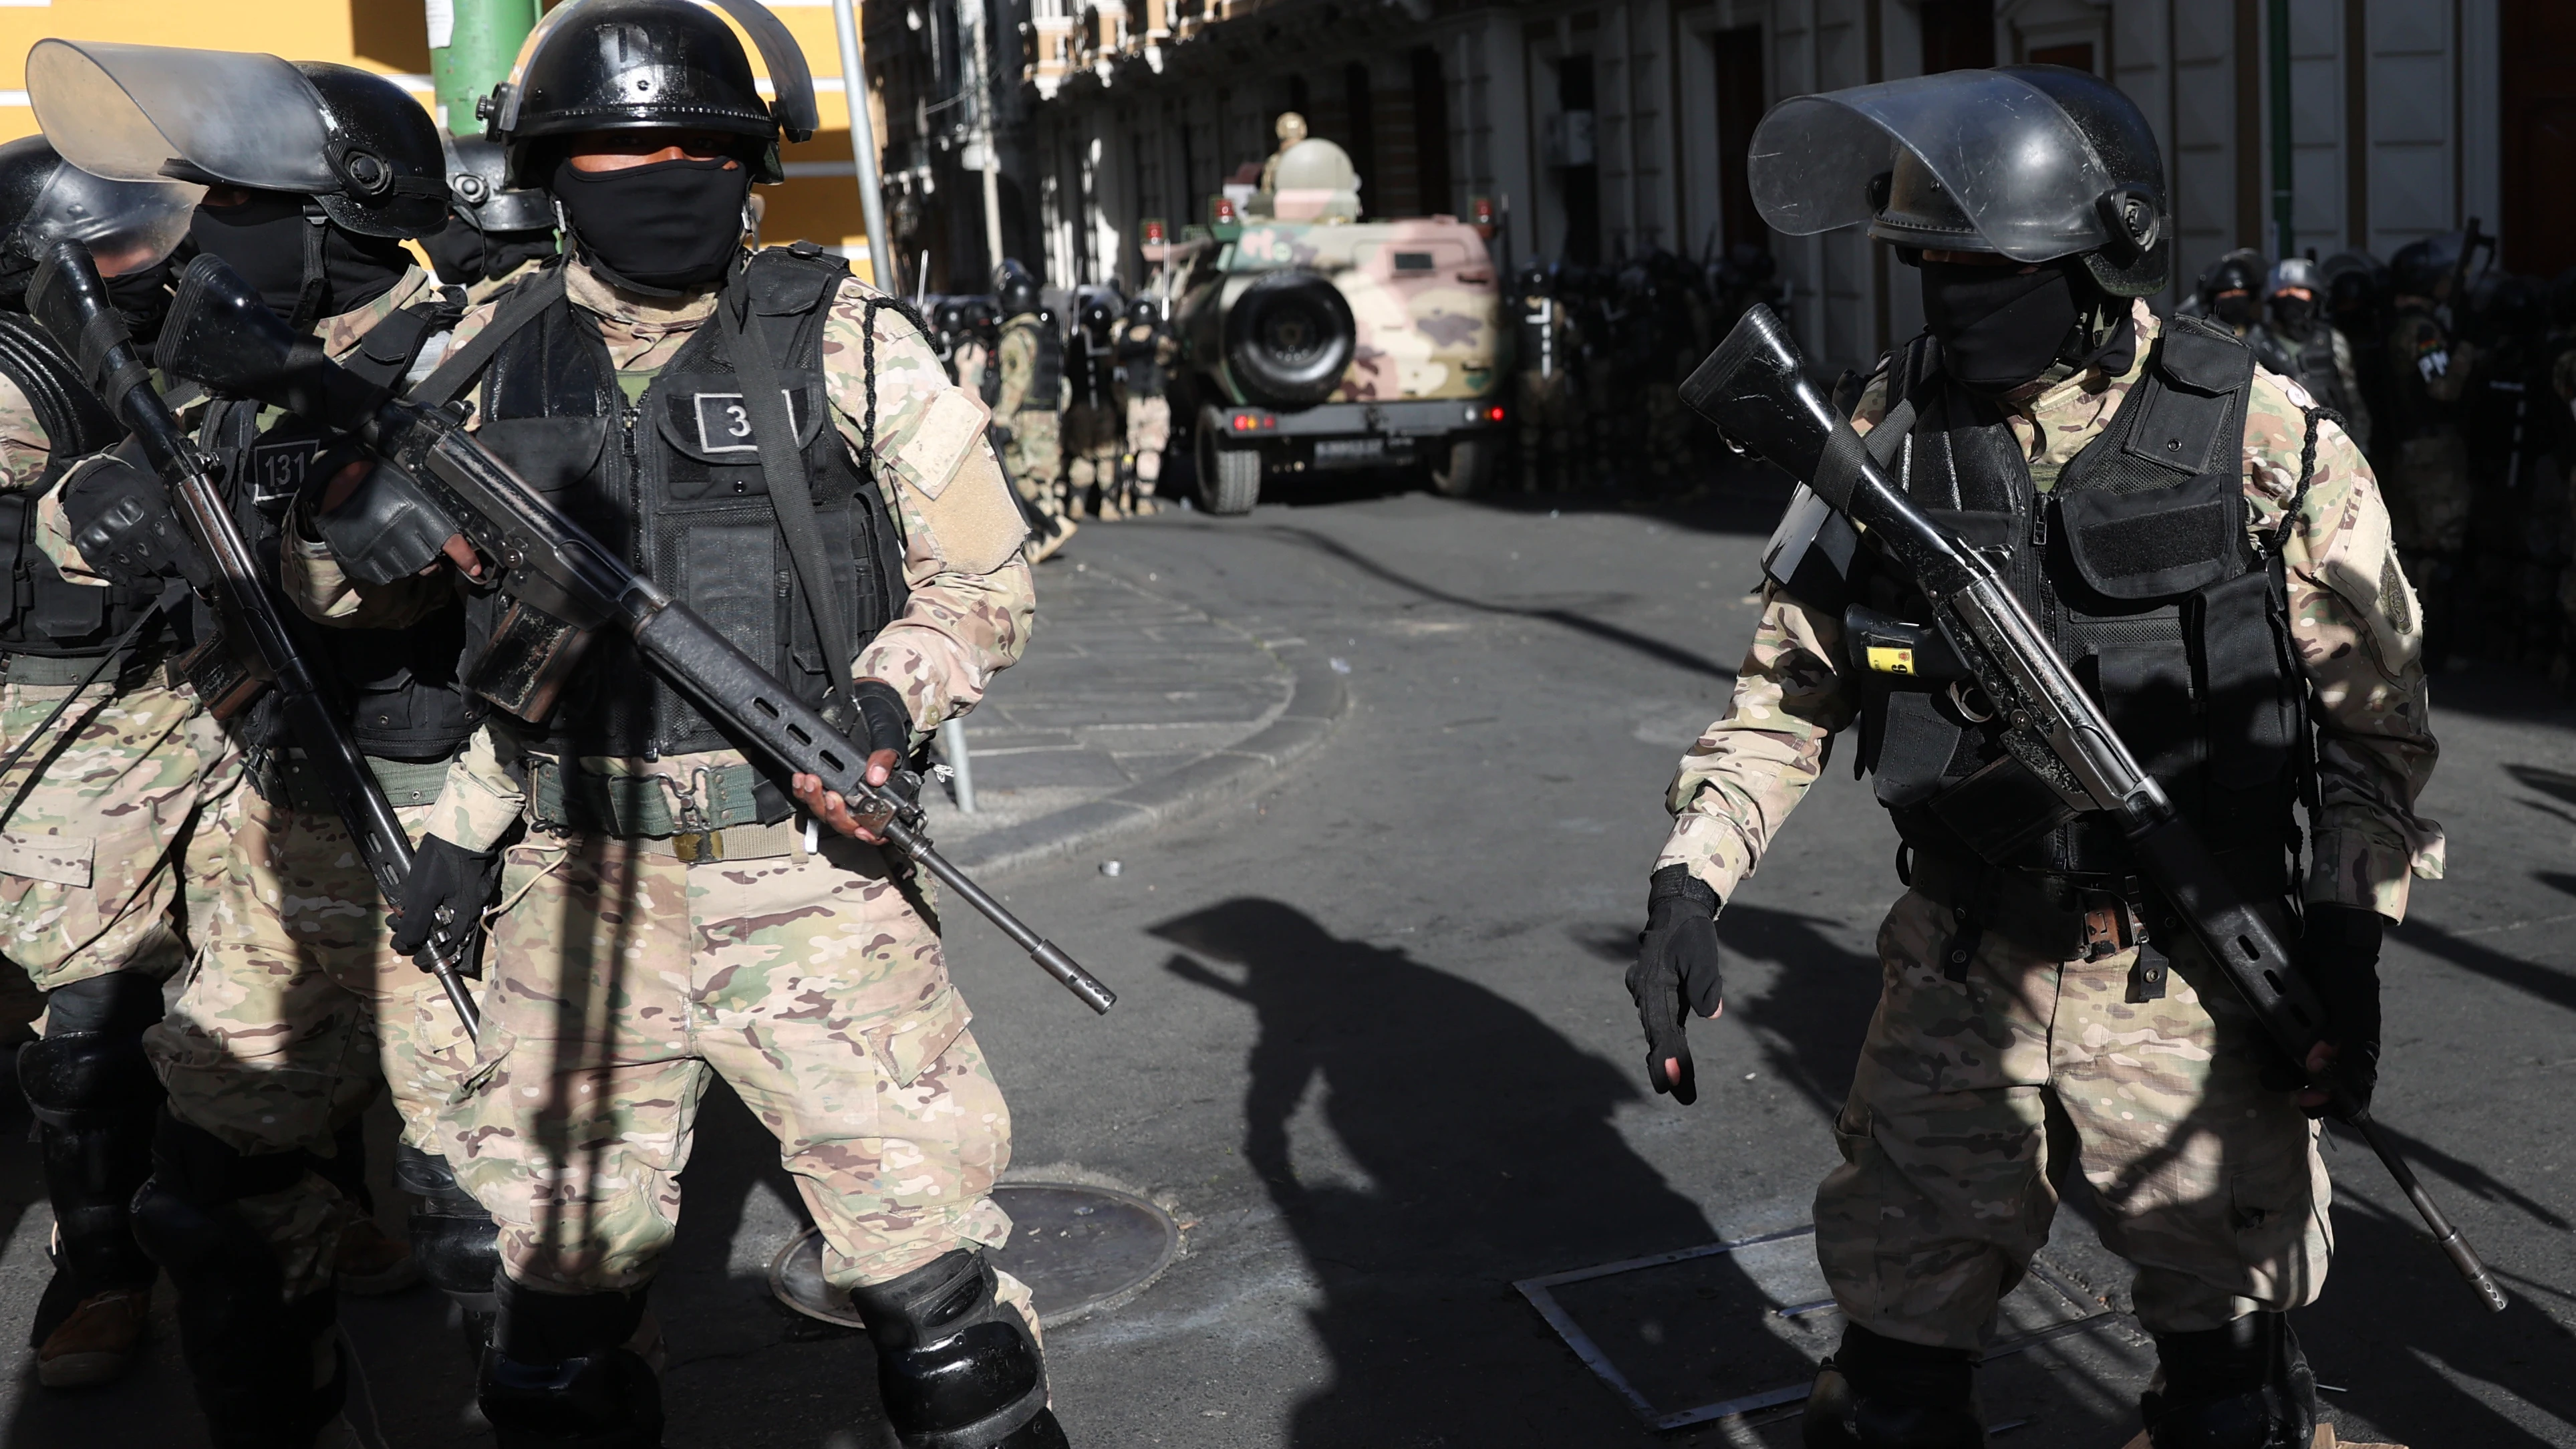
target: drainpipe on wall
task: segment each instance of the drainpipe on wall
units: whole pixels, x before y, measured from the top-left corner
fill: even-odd
[[[2277,259],[2291,257],[2294,246],[2293,136],[2291,103],[2290,0],[2269,0],[2269,64],[2272,191]]]
[[[521,44],[537,22],[538,0],[427,0],[425,8],[435,96],[441,123],[458,136],[481,136],[484,123],[476,116],[475,103],[507,78]]]

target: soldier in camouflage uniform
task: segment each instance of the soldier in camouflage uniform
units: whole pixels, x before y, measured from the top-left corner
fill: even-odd
[[[1067,350],[1065,367],[1070,398],[1063,425],[1066,481],[1069,506],[1077,516],[1088,508],[1103,520],[1123,517],[1118,500],[1119,465],[1124,449],[1124,428],[1117,394],[1116,363],[1112,335],[1122,304],[1114,288],[1085,288],[1078,299],[1076,327]]]
[[[2309,1103],[2229,986],[2137,878],[2117,830],[1983,794],[1997,749],[1970,703],[1846,648],[1844,602],[1921,620],[1928,605],[1865,549],[1851,573],[1780,558],[1745,662],[1730,710],[1685,755],[1667,800],[1677,823],[1658,861],[1632,985],[1657,1090],[1694,1095],[1683,1022],[1723,1006],[1714,921],[1826,763],[1833,735],[1858,721],[1862,759],[1908,845],[1900,866],[1910,885],[1879,931],[1884,986],[1835,1135],[1844,1160],[1817,1192],[1818,1257],[1849,1325],[1807,1408],[1808,1446],[1945,1449],[1982,1444],[1972,1370],[1996,1311],[2049,1233],[2053,1104],[2100,1206],[2105,1243],[2137,1265],[2134,1301],[2162,1362],[2140,1410],[2159,1449],[2272,1449],[2309,1442],[2314,1393],[2283,1314],[2316,1299],[2329,1259],[2328,1186]],[[2442,834],[2413,808],[2434,761],[2413,603],[2367,463],[2295,383],[2258,369],[2248,348],[2207,322],[2161,322],[2140,299],[2167,282],[2160,166],[2144,117],[2108,84],[2048,68],[1898,81],[1918,127],[1890,157],[1855,148],[1852,175],[1792,153],[1816,199],[1878,193],[1870,231],[1924,271],[1927,333],[1881,365],[1853,420],[1917,500],[1997,547],[2007,579],[2080,672],[2099,681],[2112,719],[2256,901],[2305,904],[2302,958],[2330,1009],[2326,1047],[2365,1095],[2377,1056],[2376,952],[2381,923],[2403,917],[2411,878],[2441,873]],[[1963,208],[1941,170],[1975,164],[1940,138],[1986,133],[1963,112],[2001,106],[2022,117],[2052,106],[2087,144],[2059,151],[2065,185],[2120,199],[2116,218],[2038,246],[2005,207]],[[2153,556],[2111,541],[2101,497],[2163,487],[2169,542]],[[2233,683],[2207,716],[2168,703],[2197,663]],[[2306,879],[2291,879],[2290,813],[2314,789]],[[2152,451],[2138,431],[2174,421],[2184,396],[2222,398]],[[1989,226],[2039,256],[1997,256]]]
[[[1063,342],[1042,311],[1035,277],[1016,261],[1007,259],[996,276],[998,310],[1004,319],[992,366],[999,383],[991,401],[1002,463],[1032,522],[1031,562],[1041,561],[1062,547],[1078,527],[1065,508],[1058,487],[1061,459],[1060,411],[1063,376]]]
[[[480,1403],[503,1445],[659,1446],[662,1417],[643,1306],[674,1235],[695,1104],[717,1072],[771,1129],[825,1240],[824,1272],[868,1323],[886,1414],[904,1445],[1058,1447],[1028,1294],[983,1257],[1010,1229],[987,1192],[1009,1158],[1009,1114],[949,978],[921,884],[815,788],[747,759],[614,634],[597,638],[540,724],[495,715],[441,796],[402,904],[401,945],[478,906],[472,882],[497,862],[502,882],[477,1060],[447,1119],[459,1175],[501,1223],[500,1315],[480,1375]],[[572,257],[555,279],[469,315],[421,400],[470,399],[481,438],[504,461],[558,486],[577,519],[641,564],[866,749],[876,778],[974,702],[1026,645],[1034,607],[1023,521],[985,439],[985,407],[950,381],[906,310],[810,244],[746,255],[732,223],[753,181],[779,181],[775,142],[814,127],[811,87],[791,40],[761,45],[779,98],[773,112],[725,20],[683,0],[594,0],[540,40],[524,62],[504,134],[514,176],[542,181],[564,206]],[[435,506],[383,468],[319,520],[353,578],[403,581],[433,552],[385,558],[384,509]],[[626,105],[626,52],[599,44],[602,33],[649,36],[636,63],[679,78],[668,104]],[[792,406],[765,409],[754,371],[797,380]],[[769,502],[803,493],[810,523]],[[694,205],[674,210],[672,177],[687,179]]]
[[[2400,250],[2389,265],[2396,315],[2384,347],[2391,392],[2386,417],[2379,420],[2381,457],[2389,464],[2386,497],[2397,547],[2424,594],[2427,665],[2438,668],[2452,644],[2451,625],[2466,583],[2461,574],[2472,505],[2467,446],[2453,416],[2474,367],[2475,349],[2457,342],[2437,311],[2451,297],[2460,238],[2448,237],[2415,242]]]
[[[1121,479],[1121,509],[1134,516],[1153,514],[1164,454],[1169,445],[1171,418],[1167,378],[1179,355],[1179,344],[1153,299],[1140,296],[1130,303],[1125,318],[1118,324],[1114,353],[1118,371],[1118,391],[1123,403],[1126,454]]]
[[[359,1151],[362,1113],[389,1080],[412,1160],[438,1163],[435,1113],[470,1063],[463,1027],[431,977],[387,948],[377,889],[272,693],[228,713],[223,732],[243,753],[246,788],[231,791],[203,828],[222,849],[192,853],[191,963],[169,1013],[144,1042],[169,1096],[154,1142],[153,1178],[136,1197],[137,1233],[179,1288],[184,1351],[215,1437],[232,1442],[308,1443],[337,1413],[344,1385],[333,1351],[334,1287],[387,1292],[420,1277],[413,1254],[374,1224]],[[114,59],[135,109],[56,108],[58,142],[82,162],[119,174],[152,174],[175,151],[214,179],[190,224],[190,245],[229,264],[293,325],[312,329],[324,352],[381,386],[396,387],[430,338],[450,328],[464,305],[411,262],[401,242],[443,224],[448,203],[438,136],[419,104],[382,77],[332,64],[293,65],[271,56],[136,48]],[[309,662],[350,701],[352,738],[416,824],[475,721],[454,680],[462,614],[452,605],[398,620],[351,614],[305,639]],[[222,501],[263,565],[299,557],[288,512],[308,491],[327,437],[251,402],[215,396],[182,415],[215,463]],[[153,540],[176,535],[161,481],[114,453],[72,468],[45,506],[62,521],[56,557],[63,570],[167,576],[188,566]],[[266,151],[187,123],[210,95],[249,98]],[[307,189],[314,157],[362,144],[387,185]],[[477,1245],[488,1284],[491,1228],[484,1220]]]
[[[142,1329],[157,1269],[133,1237],[127,1206],[146,1175],[160,1089],[140,1049],[141,1034],[162,1012],[162,983],[185,959],[181,925],[201,901],[181,905],[194,826],[239,780],[239,758],[170,664],[186,635],[185,593],[157,580],[112,584],[90,574],[66,580],[42,550],[39,503],[75,459],[118,442],[124,430],[95,400],[75,363],[23,311],[28,273],[54,242],[84,243],[119,296],[150,306],[157,262],[182,239],[195,189],[170,182],[106,182],[66,165],[41,136],[0,145],[0,535],[11,589],[0,603],[0,934],[15,1026],[44,1013],[44,1036],[20,1049],[17,1072],[37,1126],[54,1225],[53,1272],[32,1324],[38,1382],[57,1389],[105,1383],[123,1371]],[[130,323],[158,322],[140,308]]]

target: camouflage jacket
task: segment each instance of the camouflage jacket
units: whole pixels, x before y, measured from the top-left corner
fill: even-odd
[[[437,284],[432,274],[414,264],[385,294],[360,307],[322,320],[314,331],[327,356],[337,362],[356,350],[366,333],[387,317],[418,300]],[[69,525],[61,504],[63,489],[75,475],[69,471],[39,505],[36,536],[39,547],[68,581],[101,586],[108,582],[90,570],[71,541]],[[193,428],[203,415],[202,401],[182,407],[181,424]],[[270,407],[260,413],[257,426],[266,430],[283,415]],[[291,598],[296,592],[295,571],[290,560],[282,581]],[[375,618],[353,621],[373,625]]]
[[[1019,549],[1026,528],[983,434],[987,415],[979,399],[952,384],[927,339],[895,309],[874,314],[877,428],[872,466],[904,537],[908,608],[860,651],[852,676],[887,680],[904,696],[918,736],[973,708],[996,673],[1017,661],[1025,648],[1036,608],[1031,573]],[[617,292],[576,261],[567,263],[567,295],[576,308],[596,321],[623,386],[635,396],[715,310],[714,290],[672,302]],[[522,813],[521,766],[532,739],[497,714],[453,769],[427,828],[467,848],[486,848]],[[880,294],[855,278],[842,281],[824,325],[822,362],[836,427],[855,456],[864,445],[866,299]],[[706,771],[743,760],[738,752],[716,751],[648,759],[585,758],[579,764],[591,772],[659,776],[677,796],[705,807]],[[308,608],[349,587],[334,566],[315,570]],[[488,324],[497,307],[487,303],[465,317],[455,336],[459,346]]]
[[[2321,811],[2314,820],[2306,899],[2372,907],[2391,919],[2403,919],[2411,877],[2440,878],[2445,858],[2442,830],[2413,809],[2437,758],[2420,655],[2420,613],[2393,549],[2387,512],[2369,465],[2339,427],[2320,424],[2313,476],[2285,550],[2294,636],[2313,698]],[[1844,655],[1841,623],[1767,584],[1762,612],[1729,709],[1684,755],[1666,800],[1677,822],[1656,865],[1683,864],[1725,899],[1752,873],[1783,821],[1826,765],[1833,735],[1854,720],[1860,700]],[[2006,398],[2008,420],[2041,490],[2105,427],[2142,374],[2159,321],[2139,302],[2135,312],[2141,346],[2130,371],[2117,378],[2058,369]],[[2258,370],[2249,403],[2242,468],[2250,533],[2277,529],[2298,484],[2309,397],[2291,380]],[[1886,411],[1883,370],[1855,408],[1855,427],[1864,434]]]
[[[51,442],[32,404],[15,382],[0,373],[0,492],[22,492],[38,483],[52,460]]]

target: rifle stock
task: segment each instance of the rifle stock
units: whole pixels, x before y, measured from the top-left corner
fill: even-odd
[[[1805,375],[1801,353],[1768,308],[1757,303],[1683,385],[1682,398],[1728,434],[1782,467],[1859,525],[1867,541],[1915,583],[1931,604],[1939,627],[1993,707],[2005,751],[2058,794],[2070,812],[2103,811],[2120,821],[2144,877],[2176,912],[2205,955],[2220,968],[2291,1062],[2303,1067],[2326,1026],[2323,1006],[2270,921],[2238,891],[2206,843],[2138,762],[1989,562],[1938,526],[1885,474]],[[2491,1276],[2331,1069],[2312,1076],[2385,1163],[2460,1271],[2491,1310],[2507,1304]]]
[[[521,718],[540,721],[548,712],[587,631],[614,625],[630,635],[647,664],[729,732],[792,773],[813,775],[850,804],[852,814],[985,914],[1045,970],[1096,1012],[1107,1012],[1115,995],[1054,944],[1046,941],[931,846],[919,806],[893,788],[867,783],[865,754],[722,634],[568,519],[467,431],[461,414],[386,397],[298,340],[220,259],[205,254],[184,273],[157,353],[162,370],[295,411],[312,422],[356,433],[431,496],[493,570],[520,631],[506,668],[478,671],[470,686]]]
[[[87,252],[74,242],[56,243],[29,280],[29,311],[70,352],[102,400],[131,431],[147,460],[169,486],[174,510],[209,569],[211,582],[199,592],[215,610],[247,676],[208,708],[238,709],[262,684],[277,690],[293,735],[318,775],[387,903],[397,901],[412,864],[409,837],[261,581],[253,554],[213,486],[206,464],[159,393],[127,333]],[[452,955],[428,946],[414,959],[434,976],[470,1032],[479,1031],[479,1015],[458,968],[472,949],[470,934]]]

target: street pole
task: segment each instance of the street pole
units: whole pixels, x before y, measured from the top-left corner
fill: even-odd
[[[456,136],[482,135],[483,123],[476,115],[476,103],[507,77],[519,49],[538,19],[538,0],[426,0],[426,17],[435,97],[444,126]]]
[[[974,145],[979,152],[985,240],[988,248],[987,272],[998,268],[1004,257],[998,194],[999,166],[995,143],[992,111],[996,87],[992,81],[991,0],[958,0],[961,22],[971,13],[973,21],[972,63],[969,74],[961,76],[961,83],[972,90],[974,98]]]
[[[884,212],[868,86],[862,61],[853,0],[832,0],[856,181],[860,195],[874,284],[880,290],[899,295],[899,281],[893,269]]]
[[[2269,0],[2269,34],[2270,120],[2273,184],[2273,205],[2277,244],[2276,259],[2285,259],[2293,255],[2293,136],[2291,98],[2290,11],[2289,0]]]

